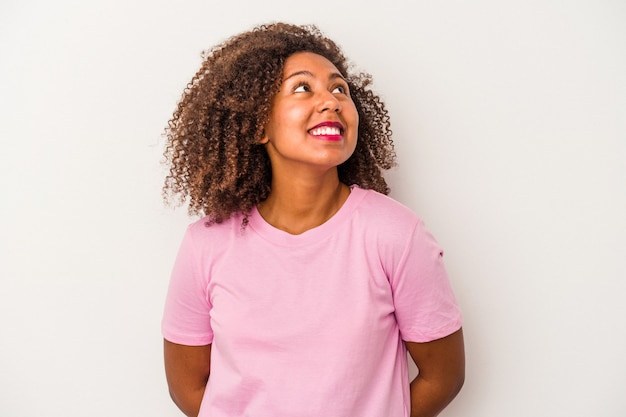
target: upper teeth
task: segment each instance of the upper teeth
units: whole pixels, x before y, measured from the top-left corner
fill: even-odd
[[[309,132],[313,135],[340,135],[340,129],[336,127],[323,126],[325,127],[321,127],[313,129]]]

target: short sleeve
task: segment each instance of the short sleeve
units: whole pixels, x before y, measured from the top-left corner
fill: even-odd
[[[213,332],[211,328],[210,318],[211,306],[207,292],[208,280],[204,271],[200,248],[198,248],[193,236],[194,229],[190,226],[187,230],[181,245],[171,274],[162,321],[162,333],[165,339],[174,343],[193,346],[200,346],[210,344],[213,339]]]
[[[451,286],[443,261],[443,251],[429,231],[425,227],[421,219],[416,225],[398,265],[390,279],[394,300],[395,313],[402,339],[411,342],[427,342],[447,336],[460,329],[462,322],[462,315]]]

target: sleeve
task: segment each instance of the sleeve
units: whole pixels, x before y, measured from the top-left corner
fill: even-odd
[[[179,344],[194,346],[200,346],[212,343],[213,337],[210,320],[211,304],[207,293],[208,281],[203,266],[202,258],[199,254],[199,249],[193,237],[193,230],[191,226],[187,230],[181,245],[171,274],[161,326],[162,334],[168,341]]]
[[[462,322],[462,315],[451,286],[443,261],[443,251],[429,231],[425,227],[423,221],[419,220],[416,225],[398,265],[390,279],[394,300],[395,313],[402,339],[411,342],[427,342],[447,336],[461,328]]]

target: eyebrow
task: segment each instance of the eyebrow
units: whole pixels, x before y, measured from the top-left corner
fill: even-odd
[[[289,75],[283,79],[283,82],[289,79],[297,76],[301,76],[314,77],[314,76],[310,71],[306,70],[301,70],[303,71],[297,71]],[[328,79],[333,80],[338,78],[344,81],[346,81],[344,77],[339,73],[337,72],[333,72]]]

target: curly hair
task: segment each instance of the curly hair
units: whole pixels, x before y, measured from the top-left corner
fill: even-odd
[[[383,101],[367,87],[372,83],[371,75],[364,73],[350,74],[351,65],[338,45],[326,36],[314,25],[294,25],[283,23],[273,23],[256,27],[251,30],[232,37],[202,54],[203,63],[186,88],[165,131],[167,142],[164,153],[169,169],[163,188],[164,199],[169,202],[175,196],[180,204],[187,201],[189,214],[209,216],[209,223],[220,223],[236,213],[242,213],[245,224],[250,210],[269,196],[272,176],[270,161],[264,146],[260,144],[269,116],[272,99],[280,89],[285,60],[295,53],[304,51],[316,53],[328,59],[346,79],[359,116],[358,138],[355,151],[347,161],[337,167],[340,182],[388,194],[390,190],[381,172],[395,165],[395,153],[392,140],[389,116]]]

